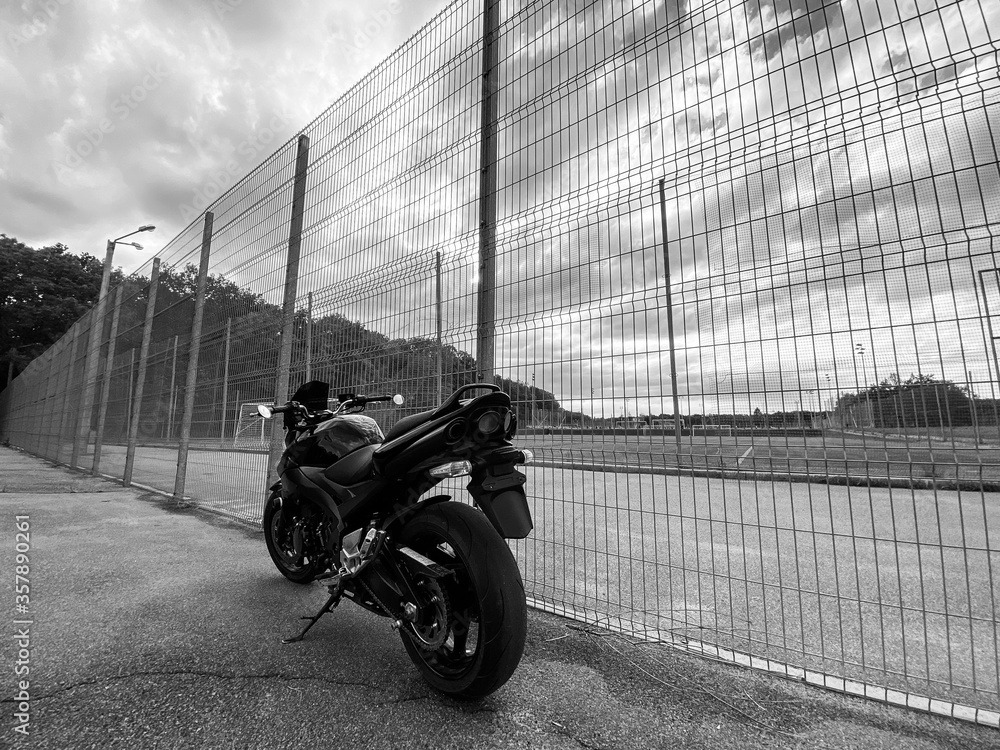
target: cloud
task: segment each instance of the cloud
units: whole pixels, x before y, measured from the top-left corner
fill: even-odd
[[[0,205],[19,207],[0,216],[3,231],[35,247],[62,241],[75,252],[103,253],[104,240],[145,222],[157,224],[156,241],[163,245],[186,225],[179,208],[223,171],[232,185],[319,113],[445,4],[442,0],[402,4],[394,0],[375,0],[369,4],[297,0],[279,5],[261,0],[80,2],[76,0],[55,0],[39,4],[6,4],[0,12],[0,166],[6,178],[0,185]],[[282,130],[256,150],[247,145],[269,128],[277,114],[283,118]],[[121,246],[115,259],[129,270],[149,256]],[[361,40],[360,46],[340,43],[347,38]]]
[[[937,371],[955,379],[968,367],[987,377],[987,354],[969,322],[977,320],[974,272],[990,263],[988,237],[976,246],[949,232],[984,233],[999,217],[992,142],[1000,113],[980,91],[996,72],[996,59],[973,54],[973,45],[985,43],[982,24],[1000,14],[991,4],[968,3],[921,16],[886,17],[867,1],[840,5],[814,2],[721,4],[715,12],[694,6],[675,24],[663,24],[651,4],[605,24],[600,3],[576,12],[555,5],[523,12],[511,28],[505,71],[503,232],[506,252],[519,259],[505,352],[512,370],[544,369],[544,387],[589,410],[627,391],[655,412],[669,391],[662,306],[656,269],[634,259],[655,257],[660,226],[655,181],[667,177],[668,217],[681,388],[692,410],[716,397],[716,408],[748,408],[767,395],[787,401],[792,390],[820,391],[828,373],[844,387],[857,387],[888,371]],[[852,347],[864,340],[876,359],[859,372]],[[609,227],[602,249],[582,237]],[[607,282],[588,285],[585,279],[603,274]],[[586,398],[587,383],[598,383],[593,398]],[[566,247],[589,247],[590,252],[566,253]],[[967,255],[968,265],[947,262]]]

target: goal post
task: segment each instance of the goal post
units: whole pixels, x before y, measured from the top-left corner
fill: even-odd
[[[255,401],[240,403],[237,424],[233,447],[249,449],[268,450],[270,445],[270,433],[267,428],[269,423],[256,411],[259,405],[271,405],[271,401]]]

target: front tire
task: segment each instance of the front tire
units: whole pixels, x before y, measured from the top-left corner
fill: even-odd
[[[526,638],[527,616],[524,587],[518,568],[508,546],[481,512],[469,506],[453,502],[446,502],[426,508],[404,526],[398,541],[453,571],[452,575],[427,582],[444,591],[448,603],[446,622],[428,624],[428,633],[445,628],[444,643],[432,650],[409,632],[401,632],[404,647],[426,681],[434,688],[455,698],[477,699],[494,692],[508,680],[520,662]],[[440,617],[439,611],[432,610],[431,617]]]
[[[266,502],[263,517],[263,528],[265,541],[270,557],[280,572],[289,580],[298,584],[306,584],[312,582],[321,571],[321,566],[318,559],[311,560],[306,556],[298,557],[294,550],[294,525],[302,519],[290,519],[290,523],[282,525],[280,509],[281,498],[277,492],[273,492]]]

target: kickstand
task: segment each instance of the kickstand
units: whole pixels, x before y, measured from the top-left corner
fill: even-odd
[[[288,638],[282,639],[282,644],[288,644],[301,641],[314,624],[325,614],[333,609],[338,605],[341,595],[340,590],[332,593],[323,606],[314,616],[304,616],[299,619],[310,621],[298,635]]]

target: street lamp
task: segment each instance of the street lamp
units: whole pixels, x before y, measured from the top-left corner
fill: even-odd
[[[85,451],[89,438],[97,375],[97,371],[106,303],[112,267],[113,256],[115,244],[128,237],[141,232],[154,231],[155,225],[142,225],[138,229],[107,242],[106,255],[104,262],[101,284],[97,303],[91,323],[88,351],[85,364],[84,389],[77,433],[73,445],[70,464],[76,467],[81,452]],[[136,243],[122,243],[136,246]]]

